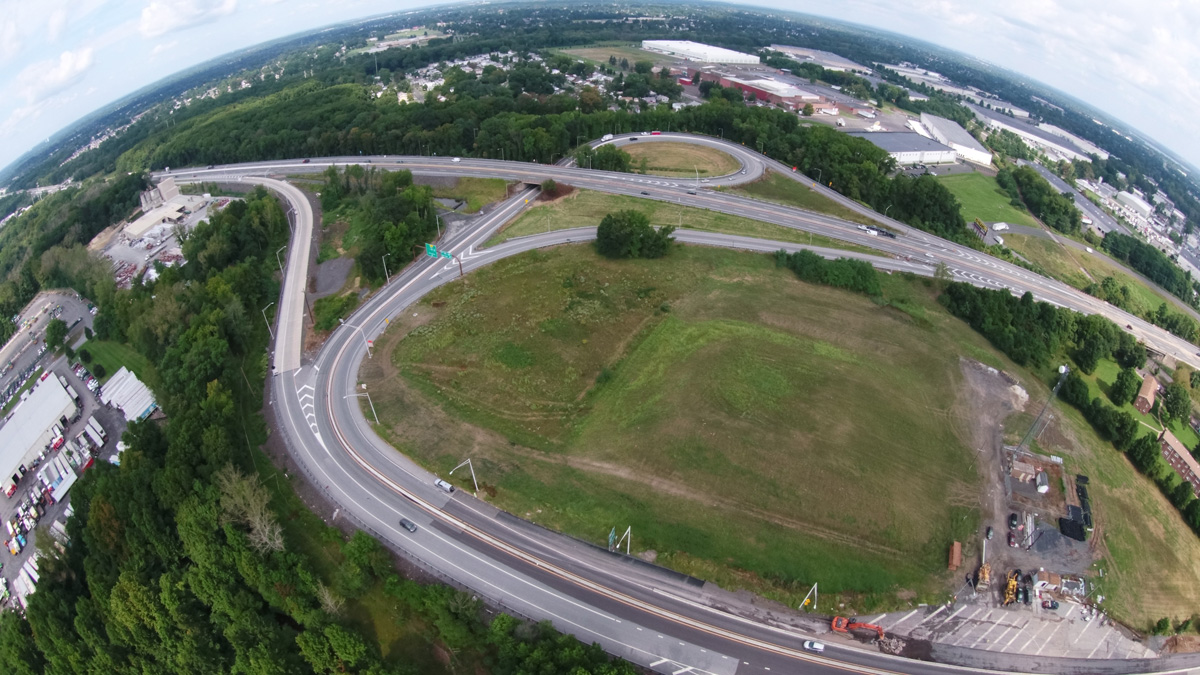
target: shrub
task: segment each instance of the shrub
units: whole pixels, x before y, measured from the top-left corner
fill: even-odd
[[[85,364],[90,364],[92,361],[92,356],[88,350],[85,348],[79,350],[78,355],[80,360]]]
[[[338,324],[338,320],[343,318],[356,308],[358,304],[358,295],[351,293],[346,295],[325,297],[318,300],[313,304],[314,322],[314,329],[321,331],[333,330]]]
[[[670,235],[675,228],[668,226],[656,230],[650,226],[648,217],[639,211],[624,210],[607,214],[601,222],[597,231],[596,248],[600,254],[610,258],[660,258],[668,253],[673,239]]]
[[[103,378],[107,375],[107,371],[103,364],[96,363],[93,369],[93,375],[97,378]]]

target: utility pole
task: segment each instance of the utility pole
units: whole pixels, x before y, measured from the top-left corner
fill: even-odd
[[[390,282],[390,276],[387,269],[386,264],[386,258],[392,254],[388,253],[383,255],[381,261],[382,259],[383,266],[385,273],[385,284]]]
[[[268,329],[269,335],[272,341],[274,340],[273,332],[269,321],[266,316],[265,310],[276,303],[273,301],[266,306],[262,310],[263,317]]]
[[[287,244],[279,248],[276,252],[277,259],[277,263],[282,275],[283,271],[283,268],[281,260],[279,256],[280,252],[287,248]]]
[[[815,608],[819,599],[818,583],[814,583],[799,607],[799,609],[806,609],[810,603],[810,598],[812,598],[811,604]]]

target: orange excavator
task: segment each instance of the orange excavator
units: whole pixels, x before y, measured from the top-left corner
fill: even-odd
[[[848,619],[840,616],[832,618],[831,629],[834,631],[847,634],[857,629],[873,631],[877,633],[878,639],[883,639],[885,632],[882,627],[874,624],[859,622],[855,619]]]

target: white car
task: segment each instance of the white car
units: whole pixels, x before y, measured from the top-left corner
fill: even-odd
[[[461,158],[457,157],[456,157],[451,160],[451,161],[455,163],[457,163],[461,161]]]
[[[813,641],[803,641],[803,648],[807,651],[815,653],[823,653],[825,648],[824,644],[819,642]]]

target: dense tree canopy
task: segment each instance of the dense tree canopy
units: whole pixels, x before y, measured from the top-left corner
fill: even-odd
[[[649,223],[648,217],[640,211],[624,210],[607,214],[602,220],[597,229],[596,248],[601,255],[611,258],[659,258],[667,254],[673,241],[671,234],[674,229],[671,225],[655,230]]]

